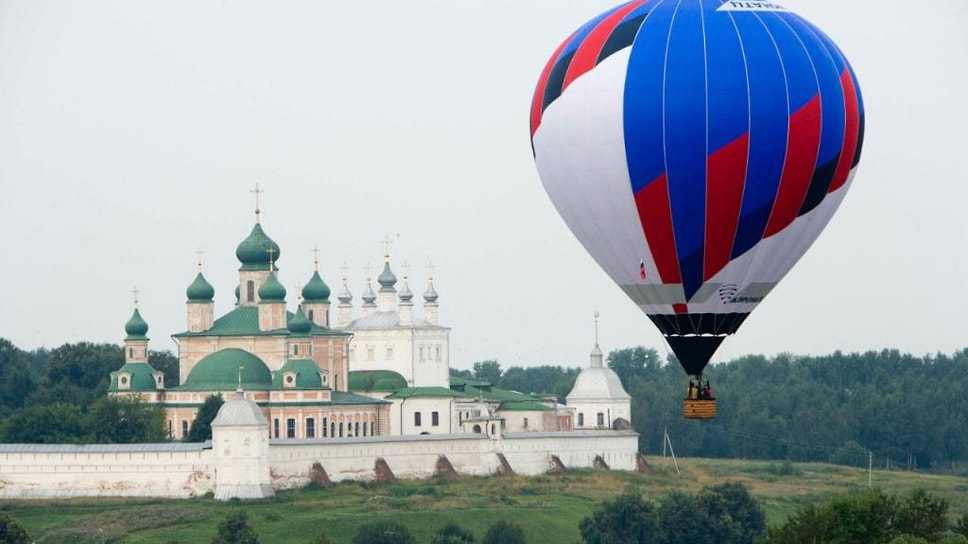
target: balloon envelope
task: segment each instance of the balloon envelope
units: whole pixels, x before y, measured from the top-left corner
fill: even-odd
[[[773,2],[754,1],[692,0],[636,0],[609,10],[588,22],[563,41],[542,71],[534,94],[530,119],[533,151],[543,185],[563,219],[592,256],[664,334],[688,373],[699,374],[726,335],[732,334],[817,238],[843,199],[860,157],[864,126],[864,110],[857,79],[839,48],[814,25]]]

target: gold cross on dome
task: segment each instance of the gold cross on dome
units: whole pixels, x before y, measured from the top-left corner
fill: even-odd
[[[343,283],[346,284],[348,280],[349,267],[347,263],[345,262],[344,262],[341,267],[342,277]]]
[[[389,261],[391,249],[393,241],[387,234],[382,242],[384,246],[385,252],[385,260]]]
[[[403,277],[404,281],[407,281],[408,277],[409,269],[409,265],[407,261],[403,261],[402,267]]]
[[[365,266],[365,270],[367,278],[366,278],[368,283],[372,281],[373,264],[369,263]]]
[[[259,184],[255,183],[255,188],[249,191],[254,195],[255,207],[256,221],[259,222],[260,211],[260,194],[264,192],[264,190],[260,189]]]
[[[318,260],[319,250],[318,246],[314,244],[314,248],[310,251],[313,253],[314,257],[314,270],[318,272]]]
[[[139,290],[135,285],[132,290],[134,304],[136,308],[139,306],[139,300],[138,295],[140,291]]]
[[[432,261],[426,265],[426,269],[428,278],[428,281],[433,281],[435,270],[435,266]]]
[[[269,247],[266,251],[269,256],[270,272],[274,271],[274,255],[276,252],[273,247]]]
[[[200,247],[196,250],[197,260],[197,268],[198,272],[201,272],[202,268],[202,256],[205,252],[203,251],[201,247]]]
[[[599,324],[600,314],[599,310],[594,312],[595,334],[595,345],[598,345],[599,341]]]
[[[303,300],[301,293],[302,291],[302,287],[300,282],[295,283],[295,291],[296,289],[298,303],[301,304]]]

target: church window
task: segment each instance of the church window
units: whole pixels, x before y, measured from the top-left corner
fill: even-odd
[[[421,413],[419,412],[414,412],[414,426],[416,427],[420,427],[421,425]]]
[[[293,418],[288,418],[287,421],[286,438],[295,438],[296,432],[296,420]]]
[[[277,417],[274,421],[274,438],[278,439],[279,437],[280,439],[280,421]]]
[[[133,352],[133,348],[129,347],[128,350],[128,358],[130,359],[134,357]]]
[[[480,425],[474,425],[473,430],[473,431],[475,434],[479,434],[483,431],[482,430]]]
[[[367,346],[367,361],[374,361],[374,347],[372,346]]]
[[[292,375],[288,375],[290,376],[286,376],[286,382],[287,386],[292,386],[294,381],[294,379]]]
[[[356,422],[354,425],[354,430],[353,435],[356,436],[360,436],[360,426],[359,422]]]
[[[339,424],[339,437],[343,437],[344,435],[344,424],[345,423],[341,422]]]
[[[314,352],[312,344],[311,343],[308,347],[308,352],[310,356],[312,356]]]
[[[604,426],[604,413],[599,412],[601,413],[597,413],[597,426],[602,427],[600,426]]]
[[[366,437],[367,435],[367,424],[365,421],[363,424],[362,430],[363,428],[363,432],[362,436]]]
[[[463,412],[458,412],[459,422],[459,426],[461,426],[463,422]]]
[[[578,416],[578,426],[580,427],[584,426],[584,415],[583,413],[579,413]]]
[[[169,438],[173,438],[172,434],[173,428],[173,421],[168,419],[167,424],[167,433]]]
[[[181,434],[182,438],[186,438],[188,436],[189,430],[189,422],[186,420],[182,420],[181,425]]]
[[[251,280],[247,280],[246,290],[247,302],[254,302],[255,296],[255,283]]]
[[[293,355],[299,355],[299,346],[297,345],[293,345]]]
[[[312,322],[313,322],[314,318],[314,312],[313,310],[309,310],[308,315],[308,320]]]
[[[524,417],[523,420],[523,428],[526,429],[529,427],[529,422],[527,417]]]
[[[439,426],[439,412],[435,411],[433,411],[431,415],[431,425],[434,426]]]
[[[328,418],[323,417],[322,422],[322,427],[323,437],[328,437]]]
[[[491,424],[491,434],[494,435],[496,431],[496,428],[494,424]]]
[[[306,418],[306,438],[315,438],[315,418]]]
[[[127,377],[123,376],[120,378],[120,382],[122,385],[126,385],[128,381]]]
[[[370,435],[373,436],[375,435],[375,424],[374,422],[370,422]]]
[[[441,349],[439,345],[435,347],[435,357],[436,361],[440,362],[441,360]]]

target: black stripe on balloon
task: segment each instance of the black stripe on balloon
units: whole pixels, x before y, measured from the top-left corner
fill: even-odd
[[[865,129],[865,117],[862,113],[859,118],[859,125],[858,138],[856,150],[854,158],[851,166],[852,170],[859,163],[864,139]]]
[[[619,24],[612,32],[604,44],[597,59],[596,64],[601,63],[604,59],[618,51],[632,45],[638,32],[646,17],[645,14]]]
[[[565,76],[576,51],[572,51],[560,59],[555,65],[549,75],[542,102],[542,112],[556,99],[560,96]]]
[[[691,314],[653,314],[648,316],[664,336],[704,335],[727,335],[735,333],[749,314],[745,313],[695,313]]]
[[[666,339],[686,373],[690,375],[696,375],[701,374],[713,355],[725,338],[724,336],[693,336],[689,337],[675,336],[666,336]]]
[[[837,153],[832,159],[815,170],[808,189],[807,194],[799,212],[797,216],[801,216],[811,211],[819,205],[825,197],[827,193],[834,176],[841,153]]]

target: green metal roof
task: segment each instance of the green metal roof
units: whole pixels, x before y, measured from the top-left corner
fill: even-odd
[[[450,381],[451,385],[469,385],[474,386],[491,385],[490,382],[467,378],[450,374]]]
[[[535,401],[506,401],[501,404],[499,408],[500,411],[552,411],[553,408]]]
[[[356,391],[395,391],[407,387],[407,383],[403,376],[393,371],[383,370],[376,370],[374,371],[351,371],[349,374],[349,389]]]
[[[154,375],[155,369],[147,363],[126,363],[117,371],[110,373],[110,391],[154,391],[157,389]],[[128,388],[124,389],[119,388],[119,378],[118,374],[124,372],[130,373],[130,384]]]
[[[266,390],[272,387],[272,377],[268,368],[261,359],[249,352],[236,348],[226,348],[206,356],[196,364],[183,384],[176,389],[191,391],[217,391],[234,390],[239,384],[239,368],[241,365],[241,386],[246,390]]]
[[[145,320],[141,317],[139,309],[135,308],[131,318],[125,323],[126,340],[147,340],[148,325]]]
[[[241,270],[265,270],[269,269],[270,260],[269,249],[272,248],[272,261],[278,261],[280,254],[280,249],[278,245],[266,235],[259,223],[256,223],[253,228],[249,236],[245,239],[237,246],[236,255],[238,259],[242,264]]]
[[[186,290],[186,295],[189,302],[212,302],[215,292],[213,286],[206,280],[201,272],[198,272],[196,277]]]
[[[340,391],[333,391],[331,396],[333,405],[355,405],[378,404],[391,404],[386,401],[348,392]]]
[[[294,387],[298,389],[324,389],[319,367],[312,360],[306,359],[289,359],[280,370],[273,372],[272,385],[273,389],[286,389],[284,381],[284,374],[287,372],[293,372],[297,373]]]
[[[304,300],[311,302],[327,302],[331,293],[330,289],[321,278],[318,271],[314,271],[313,275],[309,281],[303,288],[301,293]]]
[[[467,397],[468,395],[443,387],[408,387],[397,390],[386,398],[398,399],[417,398],[453,397]]]
[[[302,336],[307,335],[312,329],[313,324],[306,318],[300,305],[297,309],[297,311],[289,317],[287,325],[290,332],[294,335],[298,335]]]
[[[470,397],[479,397],[485,400],[506,402],[509,401],[526,401],[539,402],[544,399],[535,396],[502,389],[493,387],[488,382],[453,376],[450,376],[451,388],[461,392]]]
[[[260,331],[259,326],[258,307],[252,306],[235,307],[235,309],[214,321],[212,328],[201,332],[184,332],[172,335],[177,338],[199,336],[275,336],[288,335],[290,331],[286,328],[269,331]],[[310,336],[349,336],[351,333],[320,327],[314,324],[310,332]],[[289,311],[287,315],[290,319],[293,314]]]

